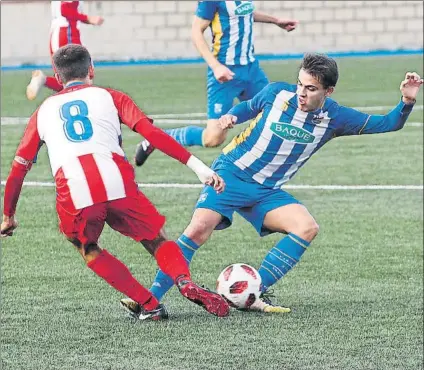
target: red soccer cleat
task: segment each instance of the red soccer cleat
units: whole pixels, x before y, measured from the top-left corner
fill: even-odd
[[[183,278],[177,279],[176,284],[181,294],[189,300],[205,309],[205,310],[214,315],[220,317],[225,317],[229,315],[230,308],[228,304],[224,298],[220,295],[207,289],[200,287],[185,277],[181,277]]]

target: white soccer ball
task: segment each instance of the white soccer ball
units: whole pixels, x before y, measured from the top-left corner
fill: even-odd
[[[236,263],[225,268],[220,274],[217,280],[217,287],[216,289],[217,293],[224,297],[231,307],[246,309],[250,307],[261,294],[261,278],[257,270],[251,266],[241,263]]]

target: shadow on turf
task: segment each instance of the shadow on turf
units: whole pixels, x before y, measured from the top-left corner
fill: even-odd
[[[212,320],[216,322],[221,321],[225,321],[233,319],[240,321],[244,319],[250,319],[253,315],[256,319],[260,318],[264,319],[275,318],[277,315],[258,312],[246,311],[239,311],[235,309],[231,309],[229,317],[223,318],[219,318],[209,314],[201,310],[170,312],[168,320],[152,321],[144,321],[138,320],[131,316],[127,314],[123,313],[123,319],[134,324],[142,323],[141,324],[153,323],[156,325],[165,325],[175,323],[182,323],[191,321],[208,323]],[[292,313],[278,315],[280,317],[284,317],[288,315],[291,315],[296,312],[290,312]]]

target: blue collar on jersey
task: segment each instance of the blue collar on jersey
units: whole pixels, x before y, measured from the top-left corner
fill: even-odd
[[[65,86],[65,88],[73,87],[75,86],[82,85],[86,84],[84,82],[76,81],[77,82],[73,82]]]

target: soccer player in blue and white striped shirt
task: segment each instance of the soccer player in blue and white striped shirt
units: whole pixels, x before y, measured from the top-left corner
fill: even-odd
[[[219,129],[218,118],[232,107],[235,98],[244,101],[250,99],[265,87],[269,82],[264,72],[260,67],[254,55],[253,34],[253,22],[272,23],[287,31],[295,30],[298,21],[278,18],[255,10],[253,1],[199,1],[192,25],[192,39],[199,53],[208,65],[207,80],[207,128],[190,126],[165,131],[184,146],[197,145],[207,147],[216,147],[223,143],[226,138],[227,130]],[[141,166],[154,149],[147,141],[142,141],[136,150],[135,165]],[[212,31],[212,44],[211,49],[205,39],[204,33],[208,27]]]
[[[399,103],[386,115],[371,115],[340,105],[330,97],[338,81],[338,69],[335,60],[320,54],[307,54],[302,61],[296,85],[281,82],[269,84],[251,100],[240,103],[219,119],[219,124],[223,130],[253,119],[250,125],[225,148],[212,167],[226,182],[226,190],[219,195],[206,186],[201,193],[190,224],[177,241],[188,261],[192,259],[194,252],[205,243],[215,229],[223,229],[231,225],[234,211],[238,213],[254,226],[261,237],[275,232],[286,234],[266,255],[259,268],[264,292],[294,267],[319,231],[317,223],[305,207],[282,187],[324,144],[336,137],[390,132],[402,129],[414,105],[423,79],[416,73],[407,73],[400,86],[402,97]],[[159,300],[168,289],[172,280],[159,271],[151,290]],[[288,308],[275,306],[262,297],[253,304],[252,309],[267,312],[289,312]]]

